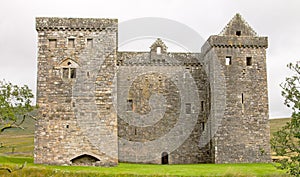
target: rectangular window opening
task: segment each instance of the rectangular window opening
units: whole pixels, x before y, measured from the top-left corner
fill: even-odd
[[[93,46],[93,39],[89,38],[87,40],[87,46],[88,48],[92,48]]]
[[[246,64],[247,66],[251,66],[252,64],[252,57],[246,57]]]
[[[75,48],[75,39],[73,38],[69,38],[68,41],[68,48]]]
[[[76,78],[76,69],[74,68],[70,68],[70,78]]]
[[[132,99],[128,99],[127,102],[127,111],[133,111],[133,100]]]
[[[70,78],[69,77],[69,68],[63,68],[63,70],[62,77],[66,79]]]
[[[225,59],[225,65],[231,65],[232,64],[232,60],[231,56],[226,56]]]
[[[161,53],[161,47],[157,47],[156,50],[157,55],[160,55]]]
[[[191,103],[186,103],[186,114],[191,114]]]
[[[49,48],[57,48],[57,40],[55,39],[49,39]]]
[[[241,31],[236,31],[236,35],[239,36],[241,36]]]
[[[201,112],[205,111],[204,110],[204,101],[201,101]]]

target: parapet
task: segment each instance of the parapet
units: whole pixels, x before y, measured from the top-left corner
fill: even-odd
[[[36,29],[37,31],[50,30],[88,30],[93,31],[112,30],[117,31],[118,25],[118,21],[117,19],[97,18],[60,18],[56,17],[52,18],[46,17],[37,17],[36,20]]]
[[[216,47],[225,47],[244,48],[267,48],[268,46],[268,38],[266,37],[261,37],[243,36],[244,37],[236,36],[228,36],[212,35],[208,40],[209,44]]]

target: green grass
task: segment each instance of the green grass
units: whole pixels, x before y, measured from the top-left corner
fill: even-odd
[[[15,176],[58,176],[56,177],[64,176],[68,177],[95,176],[243,176],[247,177],[256,176],[273,176],[277,177],[282,176],[287,176],[283,171],[275,169],[275,167],[271,164],[207,164],[185,165],[157,165],[135,164],[121,163],[116,167],[92,167],[70,166],[57,166],[39,165],[33,164],[33,159],[30,157],[0,157],[0,161],[4,166],[13,167],[20,165],[27,161],[27,166],[23,169],[19,171],[16,171],[11,174],[5,171],[0,171],[0,176],[8,176],[6,175]]]
[[[0,142],[3,142],[3,148],[0,148],[0,164],[12,168],[22,164],[26,161],[28,163],[24,169],[11,173],[11,174],[6,171],[0,170],[0,176],[43,176],[66,177],[105,176],[118,176],[122,177],[137,176],[229,176],[267,176],[271,177],[287,176],[284,171],[278,170],[271,164],[207,164],[185,165],[156,165],[134,164],[121,163],[116,167],[109,168],[101,167],[90,167],[68,166],[61,166],[39,165],[33,163],[33,145],[34,121],[30,119],[25,121],[24,126],[25,130],[16,129],[12,129],[0,135]],[[270,119],[271,133],[276,131],[286,123],[290,119]]]

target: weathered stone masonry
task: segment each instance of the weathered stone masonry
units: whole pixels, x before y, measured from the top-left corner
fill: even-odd
[[[237,14],[228,24],[220,34],[211,36],[203,46],[201,53],[173,53],[167,52],[167,46],[159,38],[150,48],[150,52],[123,52],[117,51],[117,20],[113,19],[48,18],[36,18],[36,28],[38,32],[38,61],[37,102],[40,108],[39,113],[40,118],[36,125],[34,163],[53,164],[115,166],[120,161],[142,163],[167,163],[171,164],[188,163],[225,163],[270,162],[268,112],[268,101],[266,67],[266,49],[268,45],[267,37],[259,37],[249,25]]]

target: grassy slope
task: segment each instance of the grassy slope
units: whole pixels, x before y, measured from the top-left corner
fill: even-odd
[[[0,148],[0,154],[11,155],[32,156],[34,147],[33,145],[34,139],[34,131],[35,121],[32,119],[26,119],[22,126],[25,129],[9,129],[0,134],[0,143],[2,143],[2,148]]]
[[[271,135],[275,132],[277,131],[282,127],[289,121],[290,121],[290,118],[283,118],[279,119],[270,119],[270,131]]]
[[[108,176],[132,176],[141,175],[164,176],[171,176],[175,175],[180,176],[285,176],[284,172],[275,169],[272,164],[209,164],[187,165],[153,165],[131,164],[125,164],[121,163],[118,167],[112,168],[88,167],[73,167],[53,166],[37,165],[33,164],[32,153],[33,155],[33,143],[34,121],[29,119],[24,124],[25,130],[20,130],[16,129],[7,131],[0,135],[0,142],[3,142],[4,148],[0,148],[0,155],[2,152],[2,157],[0,156],[0,163],[7,166],[13,167],[17,164],[21,164],[27,161],[28,163],[27,167],[22,170],[14,172],[11,176],[89,176],[104,176],[105,174]],[[282,127],[288,119],[270,119],[271,133],[272,133]],[[7,175],[10,174],[5,171],[0,171],[0,176]],[[29,157],[11,157],[12,156],[27,156]],[[12,147],[14,147],[14,154],[12,154]],[[10,155],[9,158],[4,156]]]

